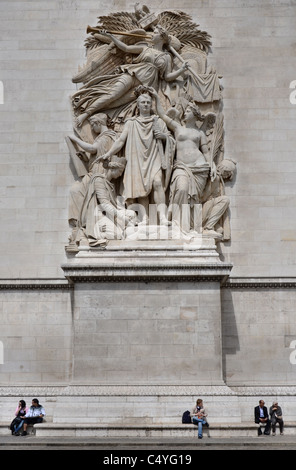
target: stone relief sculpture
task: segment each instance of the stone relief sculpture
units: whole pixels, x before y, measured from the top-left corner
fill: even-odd
[[[95,79],[77,92],[74,97],[73,103],[76,108],[85,107],[85,111],[78,115],[77,120],[78,126],[81,126],[84,120],[93,114],[104,109],[108,109],[117,108],[121,105],[127,104],[134,101],[134,89],[139,85],[151,86],[166,97],[166,83],[174,81],[187,67],[187,63],[184,61],[179,69],[172,71],[172,59],[169,53],[165,49],[169,42],[169,35],[161,26],[157,25],[149,37],[151,45],[138,43],[131,45],[126,44],[111,34],[105,31],[101,31],[101,35],[105,36],[111,40],[115,45],[119,49],[126,53],[138,55],[131,64],[126,64],[119,67],[119,71],[111,76],[102,76]],[[141,38],[145,39],[144,34]],[[139,35],[138,41],[142,35]]]
[[[106,161],[104,165],[106,170],[104,173],[98,173],[94,175],[90,181],[87,192],[82,205],[78,223],[78,232],[76,238],[80,246],[94,246],[105,245],[108,240],[124,238],[123,234],[126,227],[130,224],[132,224],[136,217],[136,212],[126,209],[117,197],[114,181],[121,176],[125,168],[126,162],[125,157],[115,157],[110,160]]]
[[[127,119],[125,123],[123,131],[118,139],[109,150],[101,159],[105,160],[110,158],[121,150],[125,145],[125,153],[128,157],[123,180],[123,195],[127,205],[137,202],[144,209],[143,218],[140,223],[149,223],[149,202],[153,202],[149,197],[152,191],[154,201],[157,206],[159,215],[159,224],[165,224],[169,223],[166,217],[165,204],[165,186],[164,181],[167,177],[162,173],[172,166],[175,148],[175,141],[169,133],[165,124],[159,117],[151,115],[152,99],[147,88],[139,86],[136,90],[138,96],[137,101],[137,107],[139,115]]]
[[[212,160],[208,148],[208,144],[206,136],[202,130],[198,129],[196,124],[197,120],[205,120],[197,107],[194,103],[189,103],[185,109],[183,118],[184,124],[166,115],[161,105],[157,92],[151,88],[151,92],[156,100],[156,109],[159,115],[166,123],[168,127],[174,134],[176,141],[176,155],[170,185],[170,209],[172,221],[180,224],[182,230],[187,234],[192,227],[191,222],[194,219],[188,211],[196,205],[201,203],[201,200],[209,175],[212,182],[216,177],[216,173],[215,164]],[[182,213],[184,210],[188,212],[188,216]]]
[[[217,73],[207,60],[211,43],[210,36],[196,25],[187,13],[180,11],[164,11],[158,14],[151,13],[148,7],[137,3],[133,12],[119,12],[100,17],[96,27],[86,27],[89,34],[86,40],[87,60],[85,65],[71,80],[80,86],[71,98],[74,133],[66,138],[72,162],[78,178],[70,190],[69,220],[72,230],[67,250],[75,252],[82,246],[103,246],[111,239],[136,239],[160,227],[170,227],[166,233],[171,237],[176,226],[181,237],[194,237],[201,233],[219,240],[230,240],[229,200],[224,191],[224,182],[234,177],[235,163],[224,158],[224,132],[222,108],[222,92]],[[196,222],[195,215],[199,211],[202,228]],[[152,218],[152,207],[157,209]]]
[[[202,204],[202,221],[203,233],[212,236],[216,239],[230,240],[230,235],[229,220],[227,212],[230,202],[229,197],[225,195],[224,186],[225,181],[233,179],[236,169],[236,162],[228,159],[225,159],[218,165],[216,177],[207,183],[207,184],[201,200]]]
[[[84,172],[77,174],[82,178],[74,183],[70,189],[69,212],[68,218],[70,226],[72,227],[72,233],[70,237],[68,251],[76,251],[79,243],[79,233],[81,213],[85,198],[86,198],[91,180],[97,174],[102,172],[97,158],[105,153],[111,146],[116,138],[116,133],[112,130],[108,129],[107,124],[107,114],[100,113],[89,118],[90,127],[95,136],[93,143],[86,142],[74,134],[68,136],[66,139],[69,149],[75,161],[75,158],[81,158],[87,165]],[[75,149],[74,144],[79,147]]]

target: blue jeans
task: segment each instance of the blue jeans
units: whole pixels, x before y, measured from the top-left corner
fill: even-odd
[[[193,424],[197,425],[198,427],[198,437],[202,437],[202,425],[207,423],[206,422],[206,421],[200,418],[198,418],[195,416],[193,416],[192,420]]]
[[[14,425],[14,432],[17,433],[22,427],[24,423],[24,422],[23,418],[20,423],[18,425]]]

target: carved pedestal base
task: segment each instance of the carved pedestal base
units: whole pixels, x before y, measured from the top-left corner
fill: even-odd
[[[229,275],[231,266],[220,261],[213,239],[201,237],[187,242],[176,240],[111,241],[104,249],[81,249],[75,257],[63,266],[66,277],[74,283],[74,362],[73,381],[80,384],[121,385],[223,385],[221,341],[221,320],[220,285]]]
[[[72,386],[90,390],[118,390],[121,405],[114,418],[116,422],[132,422],[139,413],[139,401],[141,405],[142,422],[150,423],[180,422],[182,412],[193,405],[199,394],[204,395],[207,402],[218,395],[231,402],[232,409],[237,407],[236,398],[223,381],[222,358],[220,286],[229,276],[232,266],[220,261],[213,238],[199,236],[188,240],[172,239],[168,240],[154,239],[109,241],[105,248],[80,247],[79,252],[62,267],[67,279],[74,284],[73,353],[73,375]],[[108,403],[117,402],[111,396]],[[146,410],[142,410],[144,399]]]

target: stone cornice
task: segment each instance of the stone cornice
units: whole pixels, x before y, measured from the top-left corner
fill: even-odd
[[[145,241],[121,244],[116,241],[104,250],[82,250],[73,258],[61,266],[67,279],[73,282],[104,282],[173,281],[195,281],[225,282],[231,272],[232,264],[221,262],[213,240],[207,239],[202,239],[197,242],[185,244],[174,240],[158,240],[154,243]]]
[[[68,280],[62,278],[60,279],[0,279],[0,290],[25,290],[29,291],[36,290],[68,290],[73,288],[72,284],[68,282]]]
[[[66,278],[74,282],[115,282],[162,281],[179,281],[220,282],[229,275],[232,265],[227,264],[213,264],[195,265],[191,266],[187,264],[170,265],[170,263],[155,266],[147,263],[141,263],[140,265],[108,266],[84,265],[80,266],[76,265],[62,265]]]
[[[109,270],[107,267],[98,269],[94,266],[82,267],[73,267],[68,274],[70,279],[0,279],[0,291],[11,290],[22,290],[26,291],[39,290],[73,290],[75,282],[114,282],[165,281],[212,282],[220,282],[223,289],[239,289],[243,290],[252,289],[268,290],[277,289],[296,289],[296,278],[286,278],[282,277],[266,278],[242,278],[228,277],[228,273],[231,269],[231,265],[218,265],[214,264],[205,266],[196,266],[192,269],[187,266],[178,266],[172,273],[168,267],[157,268],[159,267],[144,266],[140,267],[134,266],[130,270],[126,270],[126,267],[116,267],[116,270]]]

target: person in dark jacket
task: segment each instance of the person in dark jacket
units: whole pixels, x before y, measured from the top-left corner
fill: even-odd
[[[272,434],[275,435],[276,433],[276,423],[279,423],[280,433],[282,436],[283,434],[283,429],[284,425],[282,411],[281,407],[279,406],[277,401],[274,401],[272,405],[269,410],[270,418],[271,418]]]
[[[24,400],[20,400],[18,405],[15,411],[15,417],[12,423],[10,428],[12,432],[12,434],[17,435],[19,435],[19,431],[20,431],[22,427],[24,422],[22,418],[23,418],[28,411],[28,406],[27,408],[26,403]]]
[[[263,399],[259,400],[259,406],[256,406],[254,410],[255,418],[255,423],[258,424],[258,436],[262,434],[261,425],[265,425],[264,435],[269,435],[270,433],[271,422],[269,418],[268,411],[266,406],[265,405],[264,407],[265,403]]]

